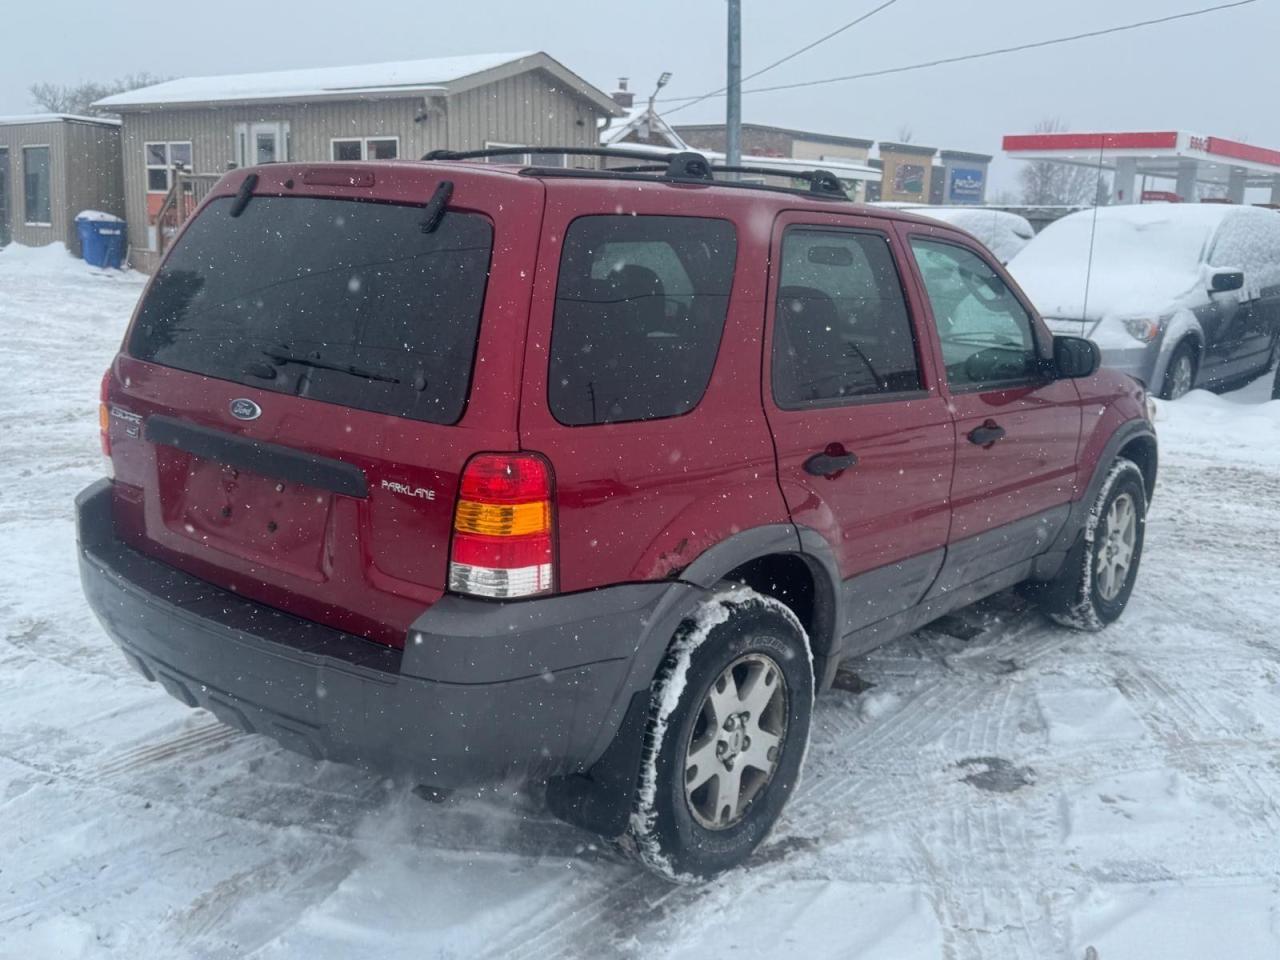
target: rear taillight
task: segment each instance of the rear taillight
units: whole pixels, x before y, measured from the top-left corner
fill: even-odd
[[[108,392],[111,375],[111,371],[109,368],[103,375],[100,386],[99,425],[100,423],[100,441],[103,455],[109,458],[111,454],[109,433],[110,415],[108,404]]]
[[[111,375],[111,371],[109,367],[103,376],[100,387],[99,421],[100,431],[100,441],[103,458],[104,473],[108,477],[114,477],[114,467],[111,457],[111,446],[109,430],[110,426],[110,412],[108,404],[108,395]]]
[[[463,473],[455,515],[449,572],[449,588],[455,592],[492,598],[525,597],[552,592],[554,583],[554,528],[551,467],[542,457],[530,454],[478,454],[467,463]]]

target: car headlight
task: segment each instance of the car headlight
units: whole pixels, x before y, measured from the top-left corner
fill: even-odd
[[[1157,337],[1160,331],[1160,325],[1157,320],[1145,318],[1124,318],[1123,323],[1128,333],[1136,339],[1144,343],[1149,343]]]

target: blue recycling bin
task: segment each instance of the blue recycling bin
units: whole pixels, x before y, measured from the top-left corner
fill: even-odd
[[[94,211],[84,211],[75,220],[82,250],[82,257],[85,262],[95,267],[120,269],[123,265],[125,250],[125,221],[113,215]]]

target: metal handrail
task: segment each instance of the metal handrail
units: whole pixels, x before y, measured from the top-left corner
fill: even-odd
[[[171,186],[156,214],[155,223],[157,234],[157,256],[162,255],[178,229],[193,212],[220,178],[219,174],[198,174],[176,166],[172,169]]]

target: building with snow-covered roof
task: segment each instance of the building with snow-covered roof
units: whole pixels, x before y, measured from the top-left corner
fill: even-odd
[[[97,210],[118,215],[124,213],[119,121],[57,113],[0,117],[0,247],[11,241],[34,247],[61,241],[78,255],[80,247],[74,219],[81,210]]]
[[[190,199],[231,167],[283,161],[352,161],[415,159],[434,149],[464,150],[513,145],[596,146],[601,120],[625,112],[613,99],[543,52],[518,52],[174,80],[105,98],[96,106],[121,115],[123,163],[131,262],[145,270],[155,265],[176,209],[179,221],[194,205]]]

